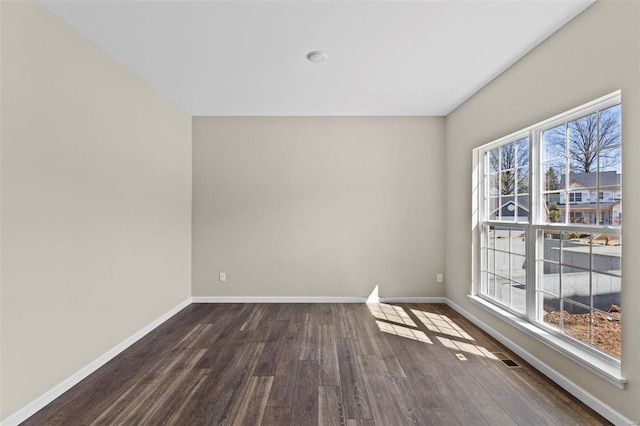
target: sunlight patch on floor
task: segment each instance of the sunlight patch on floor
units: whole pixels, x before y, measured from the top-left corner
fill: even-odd
[[[415,323],[404,309],[400,307],[382,303],[377,304],[369,304],[367,305],[372,315],[376,318],[393,322],[400,324],[408,325],[414,327],[418,327]]]
[[[439,333],[448,335],[454,337],[470,340],[475,340],[453,321],[445,315],[436,314],[412,309],[412,311],[416,316],[425,326],[428,330]]]
[[[433,343],[425,333],[419,330],[412,329],[400,325],[392,324],[385,322],[375,320],[378,327],[382,332],[403,337],[422,342],[431,344]]]
[[[469,353],[475,355],[485,357],[491,359],[497,360],[498,359],[495,355],[485,348],[480,346],[475,345],[463,342],[459,342],[446,338],[437,336],[437,339],[446,347],[457,351],[461,351]]]

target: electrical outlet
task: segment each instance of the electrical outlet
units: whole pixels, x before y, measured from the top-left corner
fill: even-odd
[[[439,273],[438,273],[436,277],[436,279],[438,283],[442,283],[443,281],[443,274]]]
[[[226,282],[226,273],[224,272],[220,272],[219,275],[219,281],[222,282]]]

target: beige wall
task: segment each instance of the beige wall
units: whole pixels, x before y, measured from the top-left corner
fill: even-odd
[[[472,222],[471,189],[472,149],[486,143],[616,90],[622,88],[623,106],[624,209],[626,218],[640,218],[640,191],[636,188],[640,178],[640,167],[633,162],[640,160],[640,59],[640,2],[599,1],[555,34],[447,117],[447,230],[446,269],[448,277],[447,294],[449,298],[518,344],[584,389],[632,420],[640,420],[640,312],[634,307],[640,303],[640,286],[636,285],[640,270],[640,221],[627,219],[624,224],[623,299],[623,374],[629,381],[626,390],[621,391],[550,349],[515,330],[490,314],[469,303],[467,297],[471,287],[471,232]]]
[[[190,246],[191,118],[37,3],[2,1],[1,191],[2,214],[1,384],[0,418],[6,418],[190,296]]]
[[[436,274],[443,271],[444,205],[443,157],[444,153],[444,118],[360,117],[302,117],[222,118],[200,117],[193,120],[193,296],[282,296],[367,297],[378,284],[380,296],[444,296],[444,286],[435,282]],[[218,272],[227,272],[227,283],[218,282]]]

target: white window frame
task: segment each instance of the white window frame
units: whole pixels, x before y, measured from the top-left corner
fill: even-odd
[[[558,223],[543,222],[544,208],[541,195],[545,177],[541,169],[541,141],[543,132],[564,123],[572,121],[594,112],[603,110],[621,103],[621,92],[617,91],[586,104],[475,149],[473,153],[475,171],[474,176],[474,203],[476,207],[473,262],[473,282],[470,297],[471,301],[484,308],[531,336],[562,353],[595,373],[609,382],[622,389],[627,381],[621,374],[621,361],[588,346],[543,323],[538,317],[541,311],[538,307],[541,300],[537,293],[538,284],[536,280],[540,275],[536,262],[543,243],[543,233],[545,229],[553,229],[591,233],[602,232],[605,228],[607,233],[621,234],[621,228],[617,226]],[[523,314],[481,294],[481,277],[483,229],[485,225],[497,225],[510,228],[525,228],[526,238],[526,312]],[[529,137],[529,214],[527,222],[512,222],[492,221],[486,216],[488,211],[486,207],[488,188],[484,175],[487,166],[485,152],[525,137]],[[567,193],[567,207],[571,204]]]

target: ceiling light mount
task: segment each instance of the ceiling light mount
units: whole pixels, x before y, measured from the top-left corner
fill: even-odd
[[[318,64],[321,63],[325,62],[328,56],[327,54],[321,51],[310,51],[306,56],[306,57],[310,62]]]

